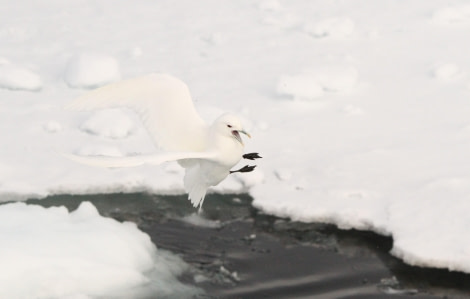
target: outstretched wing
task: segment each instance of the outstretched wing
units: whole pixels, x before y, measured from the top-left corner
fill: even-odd
[[[166,162],[193,159],[205,159],[210,160],[217,156],[211,152],[165,152],[161,153],[148,155],[143,155],[120,157],[96,156],[82,156],[65,153],[59,153],[63,156],[71,160],[82,164],[99,167],[112,168],[134,167],[146,164],[153,165],[158,165]]]
[[[158,147],[170,151],[200,151],[206,148],[207,138],[207,126],[195,109],[187,86],[183,81],[166,74],[151,74],[114,83],[94,90],[74,100],[66,108],[76,110],[87,110],[117,107],[121,106],[130,108],[137,112],[151,137]]]

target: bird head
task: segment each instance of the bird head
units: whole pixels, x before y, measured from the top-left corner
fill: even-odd
[[[217,119],[214,124],[218,132],[223,135],[236,139],[241,145],[244,145],[243,141],[240,135],[240,133],[244,134],[251,138],[250,134],[247,133],[243,128],[241,122],[239,118],[231,114],[224,114]]]

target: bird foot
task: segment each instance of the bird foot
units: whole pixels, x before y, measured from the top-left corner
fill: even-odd
[[[256,166],[257,165],[253,166],[249,166],[247,165],[243,167],[238,170],[232,171],[230,171],[230,174],[238,172],[242,173],[246,172],[250,172],[254,170]]]
[[[254,160],[259,158],[263,158],[257,153],[247,153],[249,154],[244,154],[242,157],[245,159]]]

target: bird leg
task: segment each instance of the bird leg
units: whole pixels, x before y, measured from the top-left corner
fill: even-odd
[[[249,154],[244,154],[242,157],[245,159],[254,160],[259,158],[263,158],[257,153],[247,153]]]
[[[243,167],[238,170],[232,171],[230,171],[230,174],[238,172],[242,173],[246,172],[250,172],[254,170],[256,166],[257,165],[253,166],[249,166],[247,165]]]
[[[246,172],[250,172],[254,170],[256,166],[252,166],[246,165],[238,170],[232,171],[230,171],[230,174],[238,172],[242,173]],[[247,153],[249,154],[245,154],[241,157],[245,158],[243,159],[254,160],[259,158],[263,158],[257,153]]]

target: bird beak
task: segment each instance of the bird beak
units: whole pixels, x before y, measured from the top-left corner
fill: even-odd
[[[251,135],[245,131],[244,130],[240,130],[239,132],[244,134],[250,138],[251,138]]]
[[[246,132],[243,130],[233,130],[232,133],[237,141],[239,141],[243,146],[244,144],[239,133],[243,133],[244,134],[250,138],[251,138],[251,135]]]

